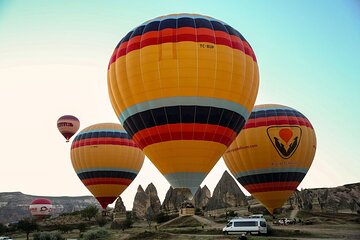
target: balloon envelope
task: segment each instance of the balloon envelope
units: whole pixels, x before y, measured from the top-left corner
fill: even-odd
[[[146,22],[129,32],[117,45],[110,60],[108,71],[108,86],[110,99],[113,107],[120,121],[129,134],[174,188],[188,188],[194,193],[208,173],[213,167],[244,125],[253,107],[257,95],[259,74],[255,55],[249,44],[239,32],[224,22],[205,16],[189,14],[175,14],[156,18]]]
[[[248,121],[243,129],[236,139],[230,146],[223,156],[225,162],[230,171],[243,187],[256,198],[272,213],[275,208],[280,208],[289,197],[296,189],[308,171],[312,163],[316,149],[316,137],[313,127],[308,119],[298,111],[286,106],[271,104],[260,105],[255,106]]]
[[[124,129],[119,124],[109,123],[100,123],[88,127],[79,132],[73,141],[71,147],[71,158],[74,169],[81,181],[96,198],[104,209],[109,204],[110,204],[127,188],[137,175],[142,166],[144,158],[144,154],[141,150],[130,138]]]
[[[75,116],[69,115],[65,115],[61,117],[60,117],[57,122],[57,127],[60,132],[65,138],[67,141],[68,142],[71,137],[77,132],[80,126],[80,121]]]
[[[37,198],[32,201],[29,207],[29,209],[32,215],[33,216],[37,218],[42,218],[50,215],[53,208],[53,206],[51,200],[44,198]]]

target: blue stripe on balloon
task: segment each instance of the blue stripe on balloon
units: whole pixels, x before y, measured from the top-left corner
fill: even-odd
[[[264,174],[279,173],[298,172],[306,174],[308,171],[308,169],[304,168],[270,168],[266,169],[259,169],[247,171],[242,171],[234,175],[234,176],[237,180],[238,178],[253,175]]]
[[[206,97],[183,96],[181,97],[176,97],[160,98],[144,102],[139,103],[129,107],[120,113],[119,120],[123,124],[127,118],[135,114],[149,110],[158,108],[162,107],[173,106],[201,106],[214,107],[226,109],[235,112],[239,114],[247,120],[250,114],[247,109],[243,106],[237,103],[223,99]]]
[[[121,168],[82,168],[78,170],[77,169],[76,174],[86,173],[85,172],[103,171],[113,171],[128,172],[136,174],[138,174],[139,171],[131,170],[133,169]]]

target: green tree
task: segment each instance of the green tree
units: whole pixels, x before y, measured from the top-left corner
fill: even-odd
[[[2,235],[8,232],[9,230],[9,228],[1,223],[0,224],[0,235]]]
[[[18,229],[26,233],[27,237],[27,240],[29,240],[29,234],[34,231],[38,230],[38,225],[34,220],[27,218],[26,219],[20,220],[17,225]]]
[[[88,219],[89,221],[96,216],[99,211],[99,209],[95,206],[91,205],[87,207],[81,211],[81,216]]]

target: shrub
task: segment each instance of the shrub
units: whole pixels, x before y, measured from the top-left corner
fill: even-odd
[[[38,232],[33,234],[33,239],[36,240],[62,240],[66,239],[59,233],[61,232]]]
[[[174,218],[178,217],[178,214],[174,214],[170,215],[163,212],[161,212],[157,215],[156,215],[155,219],[157,223],[161,223],[166,222]]]
[[[99,229],[101,230],[94,231],[90,231],[84,234],[83,237],[86,240],[93,240],[97,239],[104,238],[108,237],[109,235],[108,231],[107,231],[103,229]]]
[[[105,217],[98,215],[98,217],[97,215],[95,219],[97,223],[100,227],[101,227],[105,226],[108,221]]]
[[[99,211],[99,210],[96,206],[90,205],[85,208],[86,209],[81,210],[81,216],[88,219],[89,221],[96,216]]]

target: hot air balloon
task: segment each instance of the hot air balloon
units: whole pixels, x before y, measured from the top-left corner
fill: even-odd
[[[129,32],[117,45],[112,55],[108,68],[108,87],[110,99],[115,112],[121,123],[132,138],[143,150],[147,156],[174,188],[189,188],[193,194],[244,125],[253,107],[257,95],[259,74],[255,55],[249,44],[239,32],[227,24],[211,17],[191,14],[178,14],[159,17],[146,22]]]
[[[119,124],[111,123],[100,123],[88,127],[79,132],[73,141],[71,147],[71,158],[74,169],[81,181],[96,198],[104,209],[110,204],[127,188],[137,175],[141,168],[144,160],[144,154],[138,146],[130,138],[124,129]]]
[[[29,207],[30,213],[31,211],[32,216],[39,220],[44,218],[50,215],[52,211],[53,207],[51,200],[44,198],[37,198],[32,201]]]
[[[289,197],[296,189],[307,173],[312,163],[316,149],[316,137],[313,127],[308,119],[300,112],[292,108],[285,106],[273,104],[260,105],[255,106],[244,128],[233,143],[232,143],[223,156],[225,162],[230,171],[242,186],[266,207],[272,215],[275,208],[280,208]]]
[[[78,130],[80,126],[80,121],[75,116],[69,115],[65,115],[61,117],[60,117],[57,122],[57,127],[61,134],[65,137],[67,143],[69,140]]]

